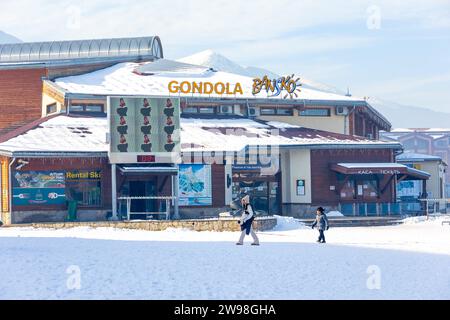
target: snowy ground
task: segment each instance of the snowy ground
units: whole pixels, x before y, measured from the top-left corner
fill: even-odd
[[[450,218],[439,217],[426,222],[421,219],[410,219],[401,225],[388,227],[332,228],[326,233],[328,244],[316,244],[317,231],[305,227],[293,219],[281,218],[275,230],[259,233],[262,245],[258,247],[250,246],[248,241],[243,247],[234,246],[239,233],[197,232],[173,229],[162,232],[152,232],[129,230],[77,228],[62,230],[51,230],[24,228],[0,228],[0,299],[318,299],[450,299],[450,226],[441,226],[441,220]],[[80,289],[72,288],[79,267]]]

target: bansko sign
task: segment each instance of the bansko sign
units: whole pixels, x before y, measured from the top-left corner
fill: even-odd
[[[252,95],[258,95],[264,89],[269,95],[269,92],[273,94],[268,97],[275,97],[280,96],[284,91],[283,99],[290,98],[298,97],[297,92],[301,92],[299,88],[297,87],[301,87],[300,78],[295,78],[294,74],[290,75],[292,76],[282,77],[275,79],[269,79],[268,76],[264,76],[262,79],[258,78],[253,79]]]

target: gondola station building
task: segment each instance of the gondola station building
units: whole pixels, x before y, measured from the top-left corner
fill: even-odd
[[[310,216],[318,205],[350,215],[384,215],[399,214],[395,185],[400,181],[411,180],[427,181],[430,174],[394,161],[403,148],[400,143],[379,141],[379,130],[390,130],[391,124],[365,100],[301,87],[301,80],[293,76],[282,79],[254,78],[220,71],[212,68],[164,59],[162,44],[158,37],[70,41],[0,45],[0,113],[1,206],[2,220],[7,224],[66,220],[72,204],[77,208],[76,219],[82,221],[114,219],[176,219],[214,217],[228,210],[244,194],[249,194],[259,215]]]

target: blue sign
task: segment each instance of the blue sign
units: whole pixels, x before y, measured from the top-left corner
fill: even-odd
[[[35,171],[15,171],[12,181],[13,192],[13,204],[18,206],[37,205],[55,205],[64,204],[66,200],[65,191],[65,172]]]
[[[179,206],[208,206],[212,205],[212,193],[211,166],[202,164],[179,164]]]

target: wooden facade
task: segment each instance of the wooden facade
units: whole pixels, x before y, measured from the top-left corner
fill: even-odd
[[[43,87],[42,78],[47,76],[47,70],[44,68],[37,68],[33,69],[12,69],[0,70],[0,135],[4,133],[6,129],[13,129],[37,119],[41,118],[42,100],[42,93]]]
[[[340,193],[340,187],[343,181],[338,179],[338,174],[334,171],[330,169],[332,165],[340,162],[347,163],[362,163],[378,162],[383,163],[390,162],[394,162],[393,149],[326,149],[322,150],[311,150],[311,168],[312,190],[312,204],[335,205],[346,200],[341,200]],[[395,179],[391,179],[392,175],[386,175],[382,177],[372,177],[379,180],[379,184],[385,188],[376,199],[370,200],[376,202],[391,202],[395,201]],[[350,202],[369,202],[358,195],[355,199],[350,200]],[[354,177],[357,179],[366,179],[370,177]]]

